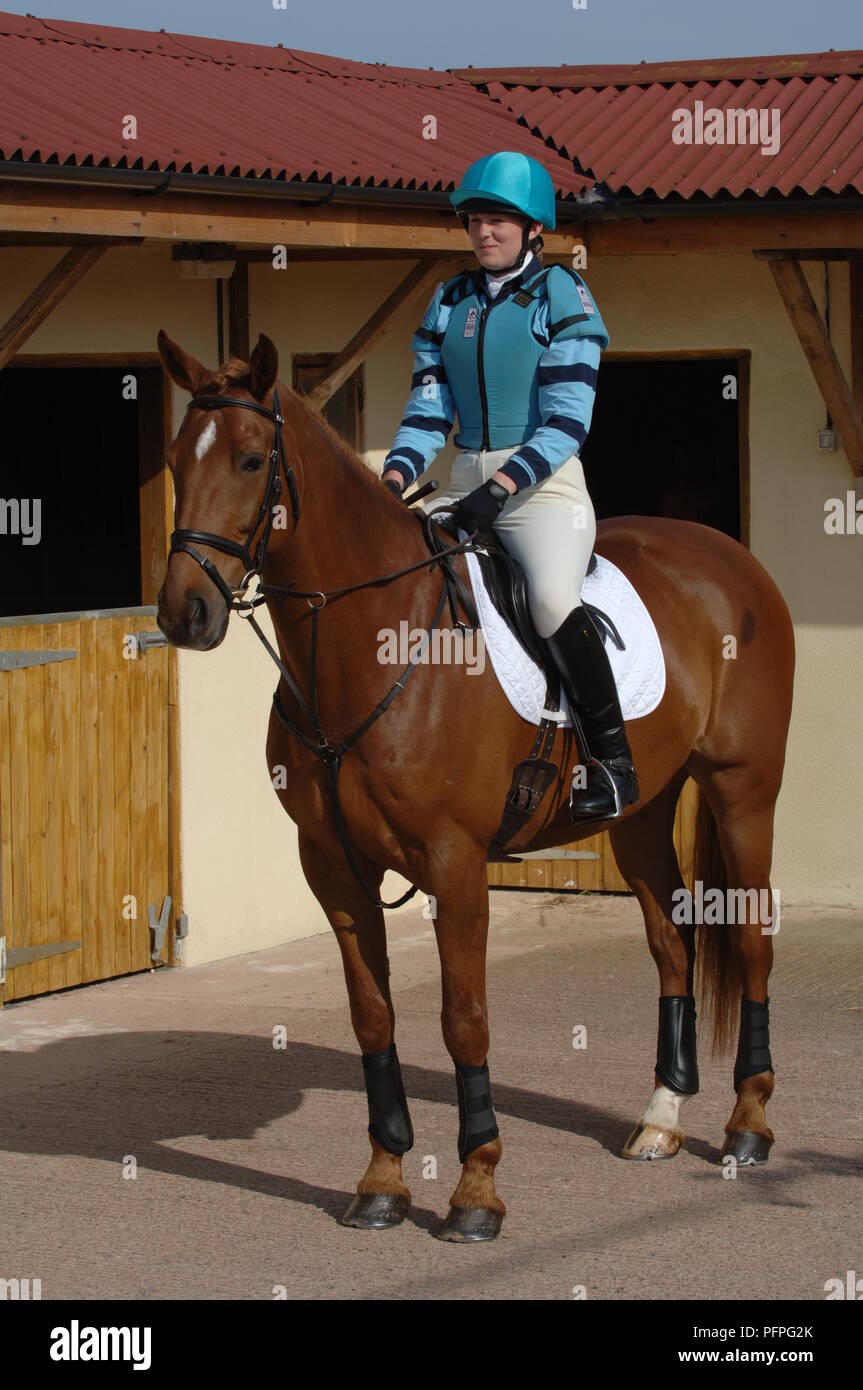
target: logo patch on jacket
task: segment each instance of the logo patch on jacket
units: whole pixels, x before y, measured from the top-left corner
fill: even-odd
[[[475,333],[478,311],[476,307],[470,307],[467,314],[464,328],[463,337],[468,338],[473,337]]]
[[[593,316],[596,312],[589,293],[584,285],[577,285],[576,288],[585,314]]]

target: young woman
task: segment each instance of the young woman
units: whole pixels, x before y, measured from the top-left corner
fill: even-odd
[[[470,165],[451,201],[468,232],[480,267],[439,286],[410,345],[416,356],[410,397],[392,449],[386,457],[383,481],[397,493],[416,481],[445,443],[457,411],[460,429],[448,496],[458,500],[454,519],[465,532],[491,528],[527,572],[532,619],[553,654],[570,701],[578,708],[588,746],[585,769],[574,768],[570,808],[574,822],[614,819],[638,799],[638,786],[613,677],[603,642],[581,602],[581,590],[595,539],[595,516],[578,453],[590,426],[601,350],[608,345],[608,333],[587,287],[576,273],[560,265],[542,271],[540,230],[555,227],[554,185],[543,165],[523,154],[501,150]]]

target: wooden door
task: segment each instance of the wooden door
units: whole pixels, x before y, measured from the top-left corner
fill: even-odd
[[[570,845],[540,852],[542,857],[527,857],[519,865],[493,864],[488,865],[489,886],[529,888],[558,891],[564,890],[628,892],[628,886],[618,871],[607,832]],[[677,807],[674,832],[674,841],[684,880],[691,882],[697,787],[689,778],[684,785]]]
[[[176,807],[169,804],[169,718],[176,709],[176,653],[159,645],[129,660],[133,634],[156,631],[154,614],[140,611],[3,620],[0,627],[0,935],[5,938],[7,970],[0,992],[7,1001],[149,968],[152,963],[147,905],[153,903],[158,918],[171,885]],[[173,934],[169,926],[158,958],[169,961]]]

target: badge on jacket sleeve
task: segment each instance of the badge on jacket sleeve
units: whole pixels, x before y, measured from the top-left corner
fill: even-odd
[[[463,336],[465,338],[473,337],[475,333],[478,311],[476,307],[470,307],[467,312]]]
[[[585,314],[590,315],[594,315],[596,311],[589,293],[584,285],[578,284],[576,288]]]

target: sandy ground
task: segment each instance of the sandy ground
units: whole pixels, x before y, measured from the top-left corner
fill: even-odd
[[[824,1282],[863,1269],[861,1067],[863,913],[784,906],[771,987],[772,1044],[778,1082],[768,1113],[777,1138],[769,1165],[726,1180],[717,1160],[732,1103],[732,1059],[714,1061],[701,1046],[701,1093],[683,1109],[687,1148],[669,1163],[639,1164],[620,1160],[620,1148],[652,1092],[657,983],[636,904],[629,898],[493,892],[489,960],[492,1088],[504,1145],[497,1186],[509,1209],[501,1238],[489,1246],[452,1246],[432,1239],[458,1177],[456,1083],[439,1031],[439,972],[431,923],[413,906],[390,918],[390,953],[401,1062],[417,1140],[404,1166],[414,1205],[400,1229],[361,1233],[338,1224],[368,1159],[365,1097],[335,940],[328,933],[211,965],[146,974],[7,1007],[0,1014],[0,1278],[41,1278],[43,1298],[272,1298],[280,1285],[290,1298],[571,1298],[579,1285],[590,1299],[824,1298]],[[576,1024],[587,1027],[587,1048],[571,1046]],[[287,1047],[273,1049],[274,1028],[286,1029]]]

